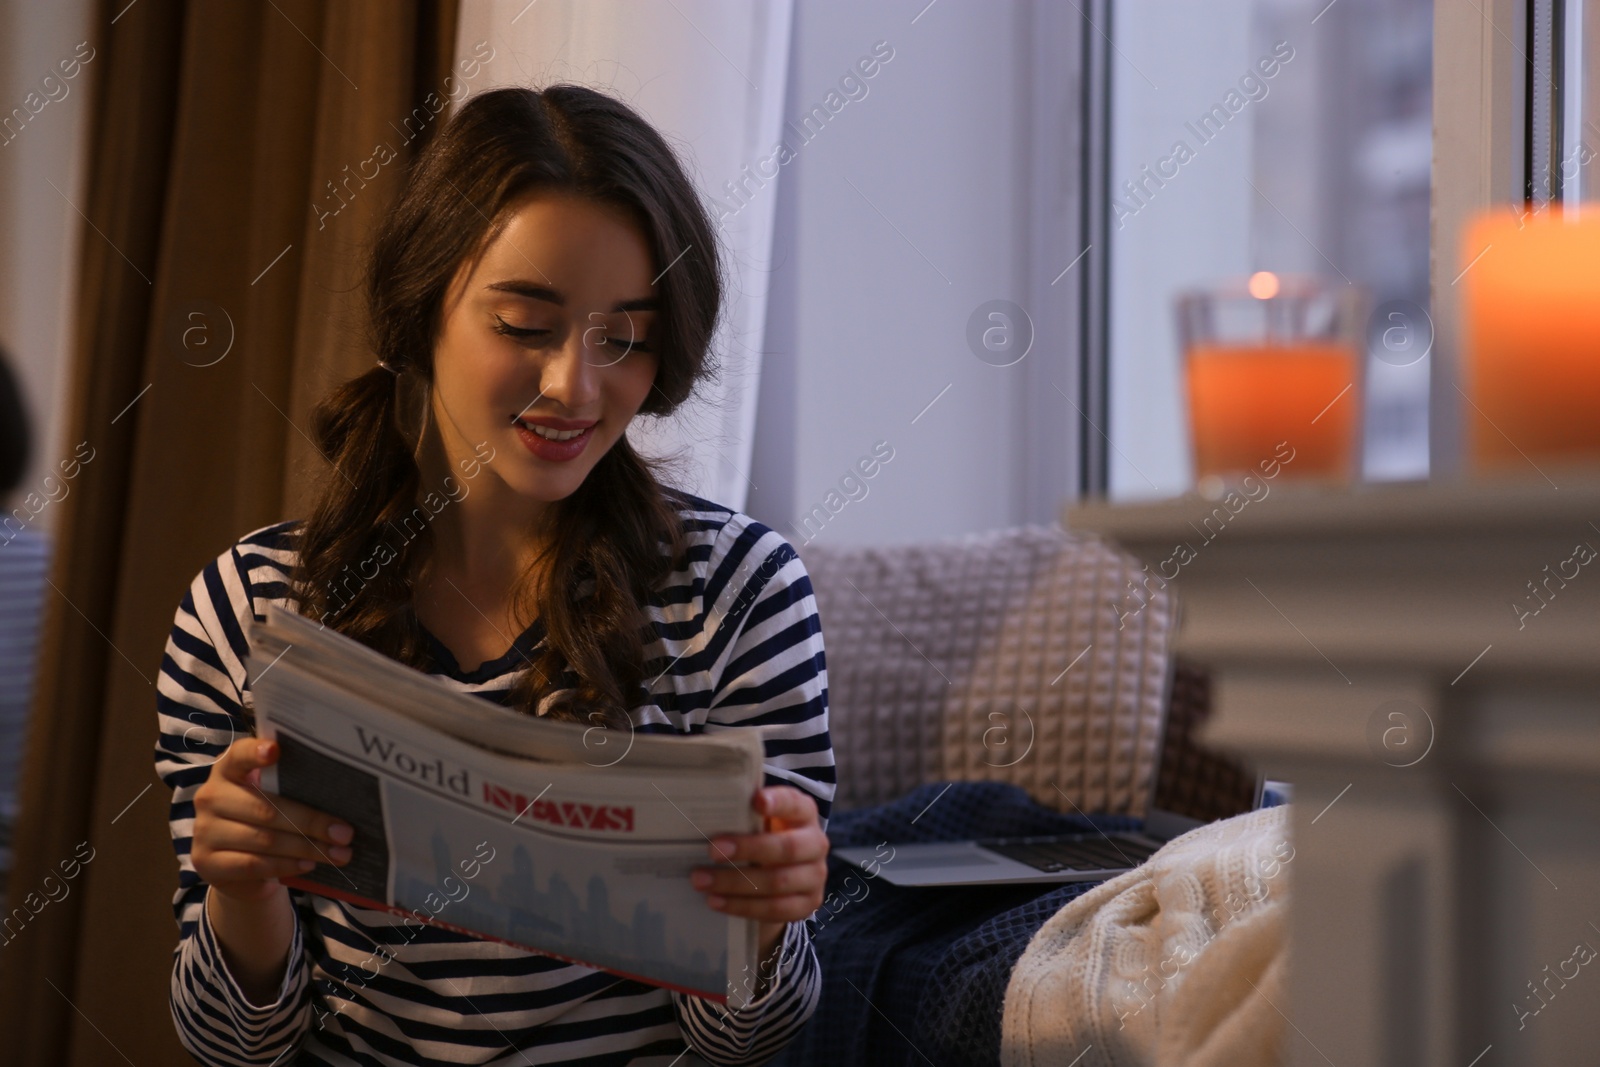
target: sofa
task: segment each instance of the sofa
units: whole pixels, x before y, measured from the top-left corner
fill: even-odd
[[[1152,805],[1209,822],[1251,809],[1255,775],[1225,754],[1209,751],[1195,737],[1209,709],[1206,672],[1173,656],[1178,607],[1171,588],[1116,545],[1056,526],[1030,525],[889,548],[838,546],[816,540],[797,547],[813,586],[826,644],[830,721],[839,781],[829,831],[834,846],[1137,826]],[[998,1064],[1000,1016],[1008,976],[1034,930],[1093,884],[907,890],[861,879],[849,866],[830,860],[829,897],[813,922],[825,979],[817,1015],[777,1063]]]

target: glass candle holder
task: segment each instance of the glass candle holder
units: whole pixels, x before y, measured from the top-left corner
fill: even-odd
[[[1244,281],[1181,294],[1176,303],[1179,336],[1183,351],[1195,478],[1198,486],[1235,483],[1246,474],[1335,482],[1354,481],[1361,467],[1365,292],[1355,285],[1309,277],[1285,278],[1262,271]]]

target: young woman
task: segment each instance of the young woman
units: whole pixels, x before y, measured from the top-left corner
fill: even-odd
[[[623,435],[635,415],[671,413],[704,375],[722,290],[716,237],[695,192],[663,139],[626,105],[593,90],[566,86],[491,91],[468,100],[418,160],[373,246],[367,287],[379,365],[342,386],[317,410],[314,437],[334,470],[310,519],[267,526],[245,536],[197,575],[178,610],[160,675],[157,768],[172,790],[171,829],[180,865],[172,1007],[181,1041],[205,1064],[690,1064],[757,1064],[777,1053],[815,1008],[819,979],[805,924],[822,899],[833,770],[822,637],[807,574],[788,542],[748,516],[662,485]],[[764,725],[766,784],[752,800],[765,832],[717,839],[693,879],[711,909],[759,920],[764,964],[741,1010],[300,891],[276,881],[321,863],[344,864],[364,843],[327,815],[259,791],[259,771],[277,758],[276,745],[254,739],[244,630],[270,600],[285,604],[402,661],[520,712],[605,725],[619,753],[629,730],[686,734]],[[742,871],[710,865],[724,857],[752,865]]]

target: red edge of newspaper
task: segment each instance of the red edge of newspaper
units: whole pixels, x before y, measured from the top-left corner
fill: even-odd
[[[716,993],[667,983],[536,948],[461,927],[421,913],[371,900],[362,896],[292,876],[278,878],[283,885],[365,908],[412,919],[478,939],[492,941],[530,952],[613,974],[620,977],[713,1001],[725,1005],[728,999],[726,992]]]

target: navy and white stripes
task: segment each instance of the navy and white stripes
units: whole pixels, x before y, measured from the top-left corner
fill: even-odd
[[[712,1002],[291,889],[297,920],[286,978],[272,1004],[251,1005],[228,972],[206,917],[206,889],[189,860],[194,794],[227,744],[251,733],[251,698],[243,666],[246,624],[271,600],[289,607],[298,523],[288,521],[251,532],[196,576],[178,609],[158,680],[157,769],[173,793],[169,822],[180,869],[174,907],[180,933],[172,977],[172,1012],[181,1041],[205,1064],[541,1064],[690,1064],[685,1047],[712,1065],[757,1065],[777,1054],[815,1009],[820,981],[806,923],[790,923],[777,973],[761,997],[733,1013]],[[827,682],[822,636],[808,576],[792,547],[779,534],[747,516],[693,496],[672,492],[691,544],[688,559],[646,605],[657,635],[645,655],[658,674],[632,718],[639,731],[684,734],[763,725],[767,784],[791,783],[814,797],[825,822],[834,790],[834,762],[827,729]],[[500,657],[464,673],[436,639],[434,673],[458,689],[502,702],[541,632],[537,621]]]

